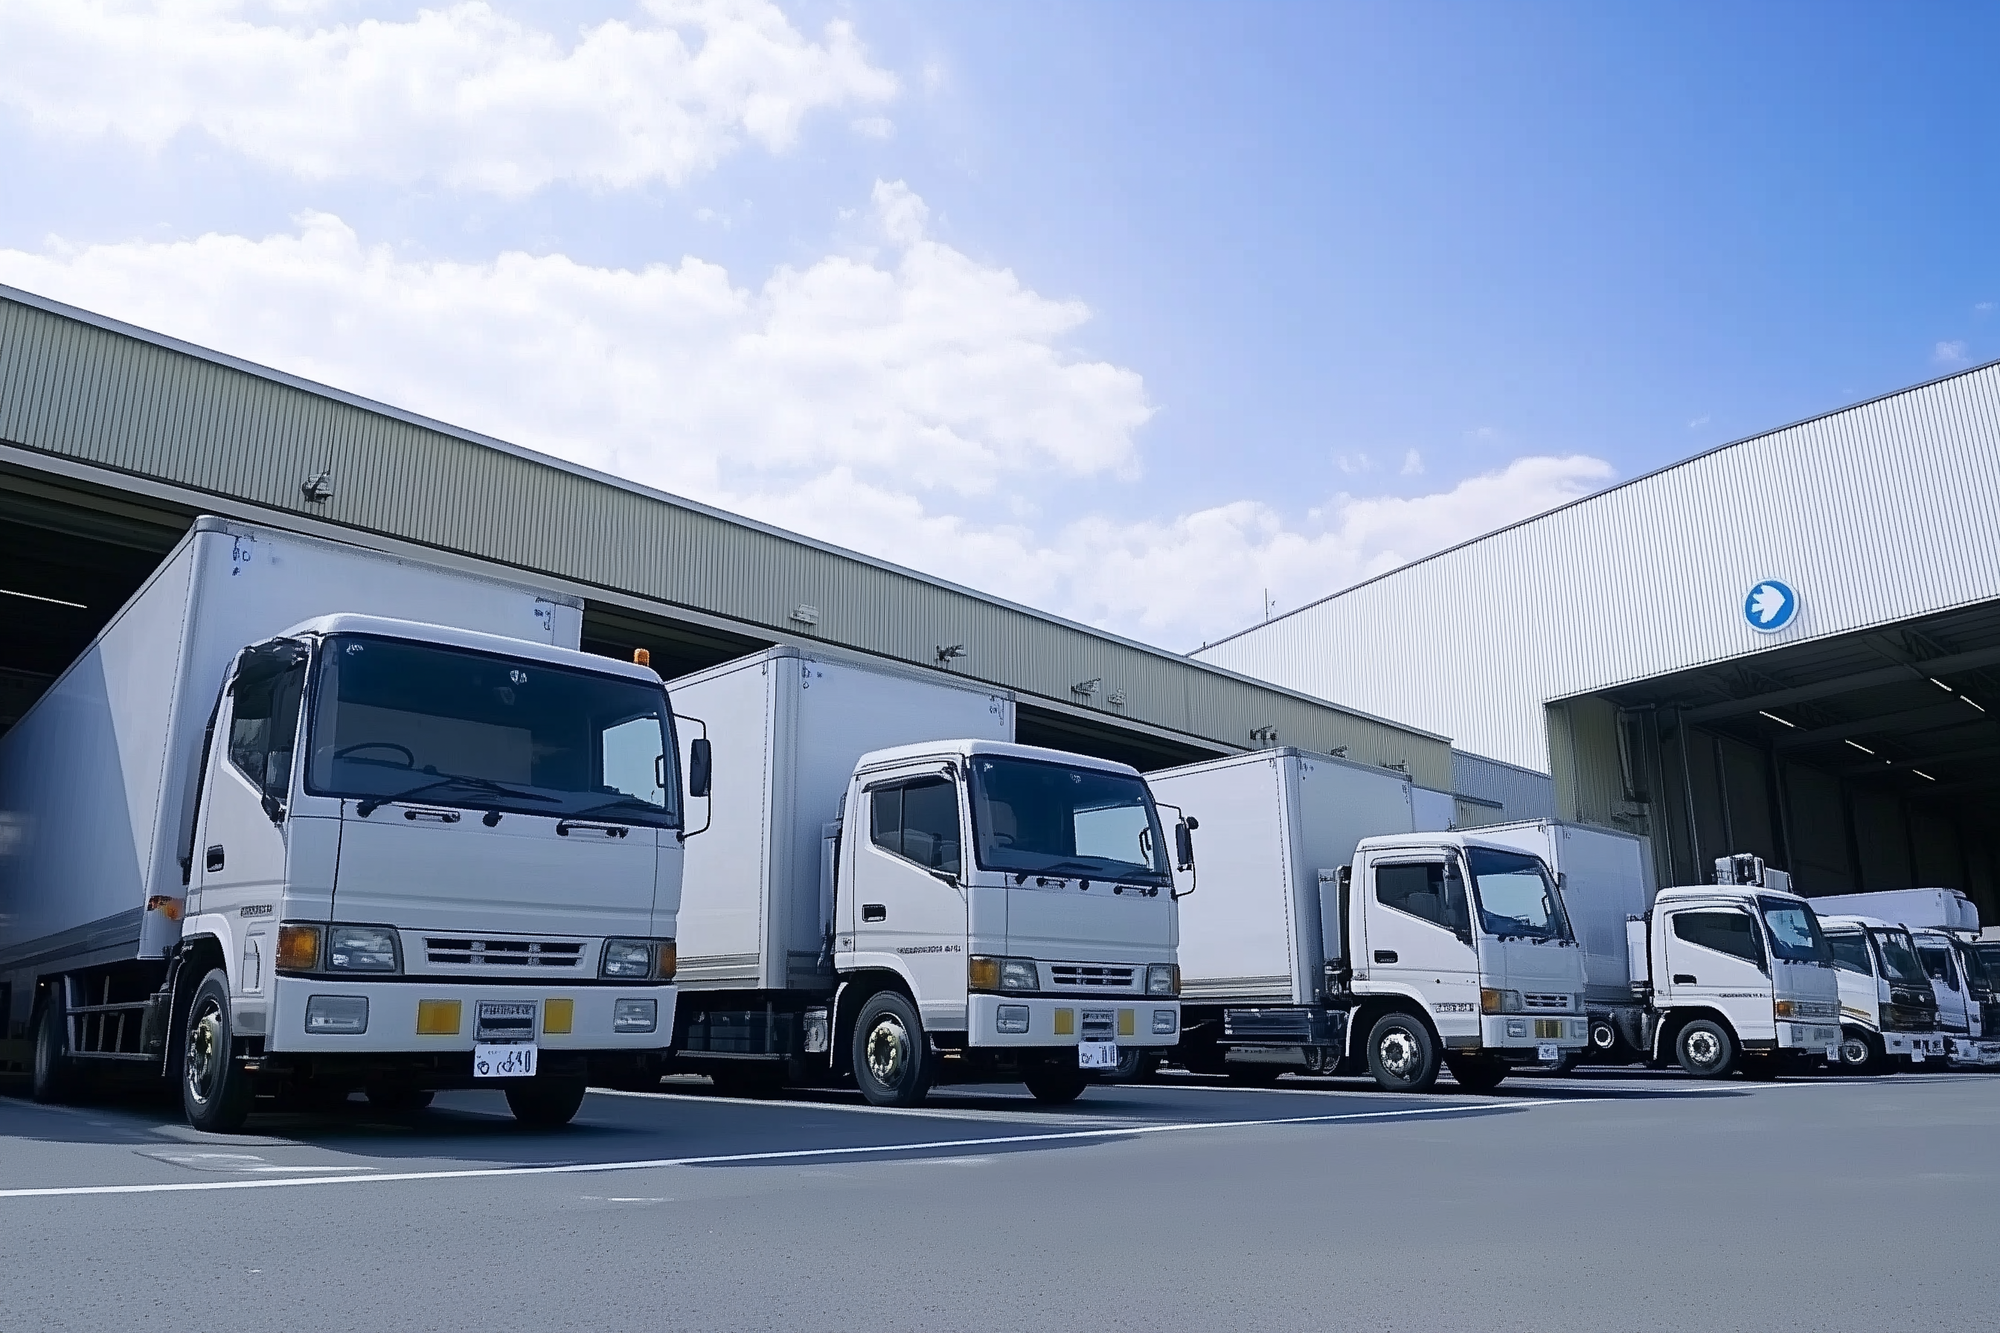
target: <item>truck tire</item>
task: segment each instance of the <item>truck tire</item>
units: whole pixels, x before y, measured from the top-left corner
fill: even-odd
[[[1367,1060],[1370,1074],[1381,1089],[1393,1092],[1428,1092],[1434,1087],[1442,1066],[1436,1043],[1424,1021],[1404,1012],[1396,1011],[1384,1015],[1373,1025],[1368,1039]]]
[[[1484,1056],[1445,1056],[1445,1062],[1453,1077],[1463,1090],[1474,1093],[1483,1093],[1498,1087],[1509,1073],[1508,1066],[1499,1060]]]
[[[1728,1074],[1737,1062],[1736,1042],[1727,1029],[1713,1020],[1695,1019],[1686,1024],[1675,1036],[1675,1054],[1684,1072],[1695,1078],[1717,1078]]]
[[[1079,1070],[1066,1070],[1045,1068],[1030,1072],[1023,1078],[1026,1085],[1037,1102],[1050,1105],[1067,1104],[1078,1100],[1091,1081]]]
[[[885,990],[870,997],[861,1007],[853,1033],[852,1065],[857,1086],[870,1104],[887,1107],[911,1107],[923,1102],[935,1076],[920,1018],[911,1002],[897,991]]]
[[[1856,1029],[1843,1030],[1839,1053],[1838,1071],[1856,1075],[1871,1076],[1883,1073],[1885,1062],[1879,1043],[1869,1033]]]
[[[388,1114],[413,1114],[430,1107],[435,1095],[434,1091],[401,1084],[385,1083],[373,1083],[366,1086],[364,1091],[369,1105],[376,1110]]]
[[[181,1098],[184,1116],[192,1128],[210,1133],[234,1133],[240,1131],[248,1114],[254,1092],[250,1077],[236,1065],[227,976],[222,968],[210,970],[196,987],[188,1015],[182,1067]]]
[[[567,1125],[581,1108],[588,1082],[581,1078],[557,1078],[536,1076],[511,1081],[505,1092],[508,1105],[518,1123],[533,1129],[556,1129]]]
[[[1150,1081],[1156,1073],[1160,1062],[1159,1051],[1135,1047],[1128,1047],[1121,1050],[1118,1065],[1106,1081],[1114,1083],[1136,1083]]]
[[[47,1104],[68,1102],[76,1095],[80,1081],[75,1063],[68,1050],[66,1007],[63,995],[63,984],[60,980],[50,989],[36,1024],[30,1093],[34,1101]]]

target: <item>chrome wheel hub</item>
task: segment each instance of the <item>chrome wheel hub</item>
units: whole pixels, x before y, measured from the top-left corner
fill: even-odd
[[[902,1025],[892,1017],[884,1016],[878,1020],[869,1031],[864,1047],[866,1063],[872,1076],[886,1086],[893,1086],[901,1081],[908,1059],[908,1037]]]
[[[1692,1033],[1685,1039],[1685,1048],[1693,1062],[1704,1067],[1712,1066],[1719,1061],[1721,1054],[1721,1044],[1714,1034],[1705,1030]]]
[[[219,1012],[212,1003],[205,1006],[189,1027],[186,1055],[186,1080],[191,1093],[199,1100],[206,1101],[211,1093],[217,1067],[221,1025]]]
[[[1379,1057],[1383,1068],[1393,1076],[1401,1078],[1410,1076],[1416,1069],[1419,1059],[1417,1044],[1412,1034],[1402,1030],[1393,1030],[1384,1035],[1379,1045]]]
[[[1869,1055],[1866,1043],[1860,1039],[1851,1037],[1844,1040],[1840,1047],[1841,1058],[1844,1063],[1858,1066],[1866,1063]]]

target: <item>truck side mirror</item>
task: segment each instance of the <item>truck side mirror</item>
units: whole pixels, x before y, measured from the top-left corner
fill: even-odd
[[[693,739],[690,744],[688,790],[692,797],[707,797],[710,793],[712,773],[712,749],[710,741],[705,737]]]
[[[1198,822],[1191,817],[1177,823],[1175,827],[1175,838],[1177,869],[1184,871],[1193,869],[1195,861],[1192,833],[1198,826]]]

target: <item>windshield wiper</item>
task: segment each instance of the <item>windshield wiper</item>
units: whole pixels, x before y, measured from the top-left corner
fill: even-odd
[[[559,798],[539,793],[522,791],[488,779],[470,776],[453,775],[438,778],[398,793],[368,797],[357,804],[356,812],[359,817],[366,818],[383,805],[409,800],[430,791],[457,786],[474,788],[514,799],[547,802],[556,802]]]
[[[1121,874],[1077,860],[1064,860],[1033,870],[1014,870],[1018,881],[1027,876],[1038,876],[1060,878],[1075,878],[1113,882],[1151,883],[1159,880],[1158,872],[1132,865],[1126,873]]]
[[[615,799],[597,804],[578,811],[568,812],[564,815],[565,821],[588,819],[599,816],[601,812],[619,809],[635,809],[662,816],[667,813],[663,807],[633,796],[622,796]]]

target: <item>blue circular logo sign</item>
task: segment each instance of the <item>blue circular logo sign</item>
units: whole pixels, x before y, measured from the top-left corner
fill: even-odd
[[[1767,633],[1782,630],[1792,622],[1798,609],[1798,596],[1790,586],[1778,580],[1765,580],[1755,584],[1746,597],[1743,609],[1745,618],[1753,629]]]

